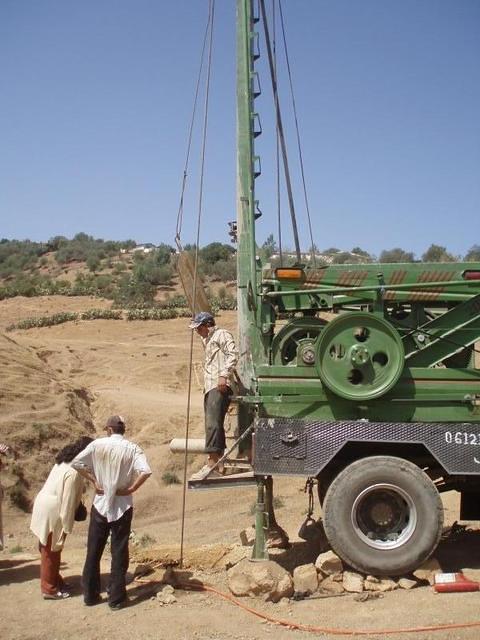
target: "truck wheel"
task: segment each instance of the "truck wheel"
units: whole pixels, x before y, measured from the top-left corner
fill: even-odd
[[[439,493],[430,479],[413,463],[399,458],[388,456],[373,456],[356,461],[341,471],[329,486],[323,506],[323,523],[327,537],[332,547],[344,561],[361,572],[379,576],[392,576],[406,573],[415,569],[432,554],[438,543],[442,532],[443,518],[443,508]]]

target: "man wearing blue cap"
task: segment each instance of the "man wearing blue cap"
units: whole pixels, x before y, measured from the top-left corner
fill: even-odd
[[[206,464],[196,473],[191,476],[190,480],[200,480],[221,475],[223,469],[211,471],[223,454],[226,446],[225,440],[224,421],[232,393],[232,384],[235,367],[238,360],[238,352],[232,334],[226,330],[217,327],[213,316],[207,312],[200,312],[195,315],[189,327],[197,332],[201,338],[205,349],[204,374],[204,402],[205,424],[205,450],[208,455]]]

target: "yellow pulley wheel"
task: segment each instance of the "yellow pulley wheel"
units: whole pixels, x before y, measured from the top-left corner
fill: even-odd
[[[396,383],[402,372],[404,364],[404,350],[400,336],[390,323],[382,318],[366,312],[344,313],[329,323],[320,334],[317,345],[316,367],[323,383],[335,394],[349,400],[368,400],[377,398],[388,392]]]

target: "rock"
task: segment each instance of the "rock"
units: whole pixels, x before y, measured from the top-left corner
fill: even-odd
[[[345,571],[343,575],[343,586],[345,591],[359,593],[363,591],[364,577],[361,575],[354,572],[349,571]]]
[[[335,574],[341,574],[343,570],[343,564],[341,560],[333,551],[329,550],[319,555],[316,560],[315,565],[318,571],[322,573],[322,575],[327,576]]]
[[[313,594],[318,588],[318,577],[317,570],[314,563],[299,566],[294,569],[293,576],[294,588],[295,592]]]
[[[237,596],[254,596],[265,595],[267,599],[277,603],[283,597],[289,597],[294,593],[293,581],[289,573],[279,565],[271,560],[256,562],[244,559],[230,569],[227,573],[228,585],[232,593]]]
[[[399,579],[398,584],[399,588],[408,590],[412,589],[416,587],[418,583],[414,580],[406,578],[403,578]]]
[[[440,564],[436,558],[431,558],[426,561],[417,569],[412,574],[419,580],[428,581],[430,585],[434,585],[434,575],[442,571]]]
[[[329,593],[334,594],[339,594],[345,592],[342,582],[337,581],[335,576],[328,576],[320,582],[319,589],[320,591]]]
[[[175,592],[175,588],[174,590],[173,586],[166,584],[162,589],[162,593],[167,594],[174,594]]]
[[[162,595],[164,594],[157,594],[157,600],[161,605],[165,604],[166,605],[176,603],[177,601],[176,597],[170,594]]]
[[[241,544],[244,546],[253,546],[255,541],[255,529],[251,526],[250,528],[242,530],[239,535],[240,537]]]
[[[371,592],[384,592],[391,591],[399,587],[397,583],[393,580],[389,578],[383,578],[381,579],[374,576],[367,576],[364,581],[364,590]]]
[[[165,585],[156,595],[156,600],[161,604],[166,604],[166,605],[175,603],[177,600],[174,594],[174,588],[169,585]]]

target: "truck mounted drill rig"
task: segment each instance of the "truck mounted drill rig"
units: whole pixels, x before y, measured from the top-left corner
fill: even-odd
[[[263,0],[256,6],[252,0],[237,0],[237,212],[238,272],[239,374],[245,392],[238,398],[240,431],[253,424],[253,469],[257,479],[279,475],[299,476],[317,479],[325,533],[333,549],[353,568],[376,575],[397,575],[414,569],[432,554],[441,536],[443,522],[442,491],[457,490],[461,494],[460,519],[480,520],[480,263],[437,263],[336,265],[317,268],[301,266],[271,268],[256,257],[255,224],[258,213],[255,191],[258,162],[255,154],[257,81],[255,68],[260,18],[266,19]]]

